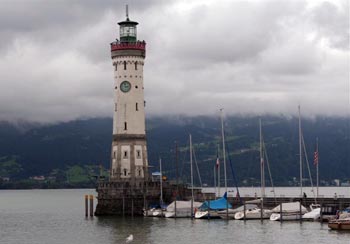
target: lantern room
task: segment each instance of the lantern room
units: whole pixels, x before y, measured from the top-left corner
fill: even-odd
[[[128,17],[126,17],[128,18],[124,21],[118,23],[120,26],[120,42],[136,42],[137,40],[137,27],[138,23],[133,21],[130,21]]]

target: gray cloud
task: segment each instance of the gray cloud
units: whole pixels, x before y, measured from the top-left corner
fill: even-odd
[[[299,102],[306,114],[349,115],[349,34],[349,12],[345,1],[332,2],[286,1],[222,1],[219,5],[213,1],[129,1],[130,17],[139,22],[138,37],[147,41],[147,53],[145,69],[145,94],[148,115],[177,114],[215,114],[218,108],[224,107],[227,113],[274,113],[295,114]],[[118,37],[117,22],[125,18],[125,2],[107,1],[53,1],[2,1],[0,11],[0,86],[0,120],[28,120],[42,122],[64,121],[84,117],[112,116],[113,111],[113,72],[110,57],[109,43]]]

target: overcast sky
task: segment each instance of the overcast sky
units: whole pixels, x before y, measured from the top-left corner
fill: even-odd
[[[113,68],[110,56],[110,43],[119,37],[118,21],[125,20],[125,4],[129,3],[129,17],[138,23],[138,39],[147,41],[147,54],[144,70],[145,95],[147,116],[184,114],[191,115],[216,114],[219,108],[224,108],[226,114],[295,114],[300,103],[303,115],[349,115],[349,1],[340,1],[286,1],[232,1],[226,0],[160,1],[72,0],[21,0],[0,0],[0,120],[25,120],[41,122],[66,121],[79,118],[113,116]]]

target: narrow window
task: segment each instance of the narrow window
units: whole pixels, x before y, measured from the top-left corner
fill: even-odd
[[[141,154],[140,150],[137,150],[137,158],[141,158]]]
[[[136,111],[138,111],[138,103],[136,103]]]
[[[144,101],[144,108],[146,105],[146,101]]]
[[[127,130],[127,122],[124,122],[124,130]]]
[[[117,71],[117,63],[112,64],[115,66],[115,71]]]
[[[126,151],[124,151],[124,158],[127,158],[128,156],[128,152]]]
[[[117,111],[117,103],[115,103],[115,111]]]
[[[141,170],[139,168],[138,173],[138,175],[141,176]]]
[[[135,65],[135,70],[137,70],[137,66],[138,64],[136,60]]]
[[[128,175],[127,174],[127,170],[125,168],[124,170],[124,176]]]
[[[124,62],[124,70],[128,69],[127,68],[127,64],[125,60]]]
[[[113,152],[113,157],[116,158],[116,151]]]

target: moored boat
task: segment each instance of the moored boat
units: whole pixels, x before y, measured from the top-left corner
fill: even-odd
[[[192,217],[191,208],[191,201],[178,201],[177,199],[176,204],[176,213],[175,212],[175,201],[173,202],[169,205],[164,213],[166,218],[175,218],[175,213],[177,218],[185,218]],[[199,208],[202,204],[201,202],[193,202],[193,209]]]
[[[247,219],[245,220],[254,219],[269,219],[272,213],[272,211],[267,209],[263,209],[262,211],[264,211],[261,213],[261,209],[259,208],[254,208],[252,209],[247,209],[244,213],[244,211],[237,212],[234,217],[236,220],[240,220]]]
[[[349,230],[350,232],[350,218],[347,218],[343,219],[338,219],[332,220],[328,222],[328,226],[330,229],[337,230]]]
[[[320,219],[321,209],[320,205],[318,204],[311,204],[310,207],[311,211],[304,214],[302,217],[303,220],[316,221]]]
[[[216,200],[206,201],[203,203],[195,213],[195,217],[196,219],[209,218],[220,218],[218,212],[224,210],[233,208],[232,207],[232,206],[227,200],[227,192],[225,192],[224,196]]]
[[[275,221],[279,221],[284,220],[282,221],[289,220],[299,220],[301,219],[303,214],[307,213],[307,209],[303,206],[302,206],[300,202],[290,202],[288,203],[284,203],[279,205],[273,209],[272,208],[272,213],[270,217],[270,220]],[[281,210],[282,207],[282,212]]]
[[[222,210],[217,212],[220,218],[225,219],[234,219],[237,212],[244,211],[244,205],[243,205],[239,207],[234,209]],[[257,205],[253,204],[246,204],[245,208],[248,209],[250,209],[257,208]]]

